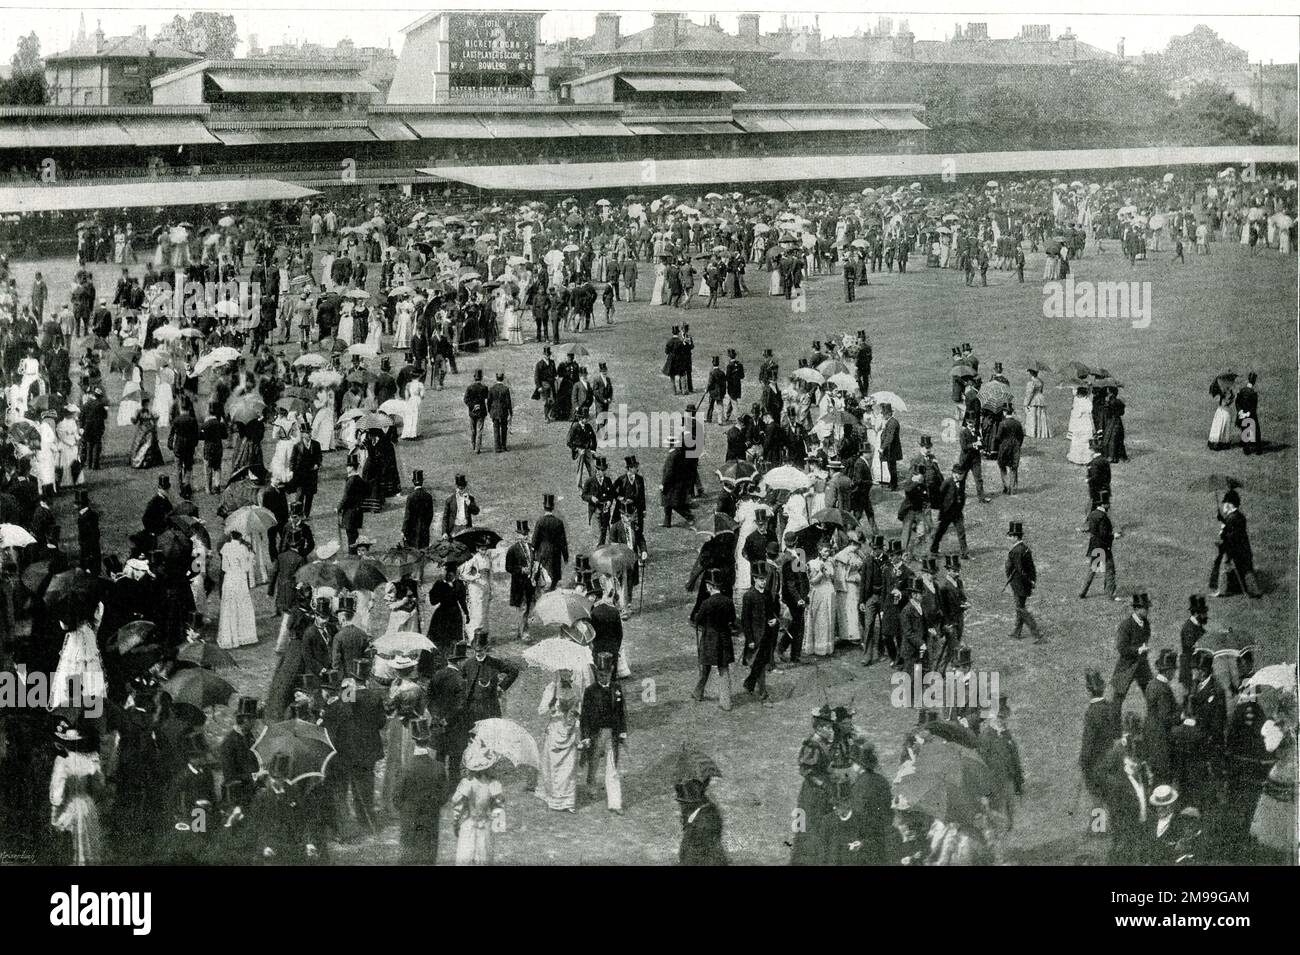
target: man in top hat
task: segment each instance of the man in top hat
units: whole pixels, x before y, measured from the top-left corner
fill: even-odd
[[[1171,648],[1163,648],[1157,655],[1154,678],[1143,688],[1146,710],[1144,725],[1145,755],[1154,781],[1159,784],[1173,779],[1173,767],[1171,757],[1171,733],[1179,722],[1180,712],[1170,680],[1177,668],[1177,653]]]
[[[174,452],[177,468],[178,484],[182,486],[190,484],[195,455],[199,440],[199,426],[190,400],[182,398],[180,412],[170,423],[167,442],[168,448]]]
[[[680,326],[672,326],[670,337],[664,347],[665,359],[662,373],[669,378],[672,384],[674,395],[685,394],[684,369],[684,361],[682,347],[681,330]]]
[[[532,400],[544,400],[544,420],[552,420],[552,408],[557,372],[556,364],[552,356],[552,351],[549,345],[543,347],[543,355],[534,366],[534,392],[532,396]],[[544,317],[539,323],[539,329],[544,330]],[[539,330],[539,341],[541,333]]]
[[[508,436],[513,414],[511,391],[505,380],[504,372],[497,372],[495,381],[488,393],[488,411],[493,423],[494,435],[494,450],[498,453],[508,450]]]
[[[881,618],[882,604],[889,596],[885,587],[886,549],[886,539],[881,535],[875,534],[870,538],[869,545],[864,540],[863,553],[864,557],[859,574],[858,608],[863,618],[862,666],[870,666],[881,654]]]
[[[1153,787],[1150,772],[1143,758],[1143,726],[1140,718],[1131,713],[1125,715],[1120,739],[1114,748],[1119,758],[1101,760],[1097,767],[1103,793],[1109,842],[1106,863],[1112,865],[1133,865],[1150,863],[1151,829],[1148,801]]]
[[[789,627],[780,636],[777,649],[779,654],[789,653],[789,661],[796,666],[801,660],[806,624],[806,610],[811,588],[807,566],[806,556],[798,546],[798,538],[794,532],[784,534],[784,549],[776,560],[781,586],[780,598],[790,617]]]
[[[403,543],[410,548],[423,549],[430,546],[431,530],[435,509],[433,497],[424,484],[424,473],[422,469],[415,469],[412,473],[412,489],[405,500],[402,528]]]
[[[451,792],[445,768],[434,756],[433,731],[430,719],[420,718],[409,723],[413,745],[411,758],[404,762],[393,797],[393,803],[399,815],[399,844],[402,850],[401,861],[405,864],[435,864],[437,856],[440,812]]]
[[[1248,534],[1246,518],[1240,507],[1240,498],[1236,488],[1231,488],[1225,493],[1220,506],[1220,526],[1218,553],[1212,574],[1211,587],[1214,597],[1225,597],[1244,592],[1255,598],[1262,596],[1254,571],[1253,554]],[[1221,563],[1225,563],[1223,585],[1219,587],[1218,572]]]
[[[1110,752],[1114,743],[1120,736],[1120,724],[1118,711],[1105,699],[1105,681],[1100,672],[1090,668],[1085,674],[1085,685],[1090,698],[1088,706],[1085,711],[1079,763],[1083,784],[1094,798],[1101,799],[1104,795],[1102,758]]]
[[[881,404],[880,408],[884,418],[880,441],[880,461],[888,467],[889,477],[888,488],[892,491],[898,490],[898,463],[902,458],[901,427],[894,415],[892,405],[887,402]]]
[[[735,348],[727,348],[728,361],[725,368],[726,388],[726,395],[723,405],[723,423],[730,422],[741,400],[745,370]]]
[[[1101,496],[1104,491],[1109,499],[1111,489],[1112,475],[1110,461],[1103,455],[1101,439],[1095,436],[1090,438],[1088,443],[1091,453],[1091,457],[1086,467],[1086,477],[1090,503],[1094,504]]]
[[[602,360],[598,362],[598,369],[596,375],[591,379],[590,388],[591,397],[595,410],[599,414],[608,413],[614,394],[614,386],[608,374],[606,361]]]
[[[1227,697],[1215,678],[1213,652],[1202,648],[1194,652],[1193,678],[1183,707],[1181,722],[1171,732],[1172,755],[1177,783],[1193,805],[1205,807],[1214,806],[1216,781],[1223,775],[1224,737],[1227,720]]]
[[[1149,620],[1150,600],[1145,591],[1137,591],[1132,596],[1132,612],[1119,623],[1116,639],[1116,649],[1118,656],[1111,682],[1113,704],[1118,712],[1131,685],[1136,679],[1140,691],[1144,692],[1152,676],[1148,658],[1151,629]]]
[[[223,739],[220,745],[219,752],[224,784],[235,783],[242,784],[245,792],[251,793],[254,777],[260,772],[260,763],[252,749],[257,737],[256,725],[260,715],[259,701],[255,697],[241,696],[237,702],[234,727]]]
[[[509,606],[520,608],[521,614],[518,634],[525,644],[530,641],[528,617],[535,602],[539,566],[535,552],[529,540],[530,527],[528,520],[516,520],[516,541],[507,549],[505,557],[505,568],[510,577]]]
[[[468,410],[470,424],[471,446],[475,453],[481,453],[484,425],[487,418],[490,394],[488,389],[483,383],[483,369],[475,369],[472,382],[466,389],[463,400]]]
[[[780,623],[780,604],[779,583],[775,569],[764,560],[751,564],[751,587],[743,595],[740,626],[745,643],[742,660],[751,666],[743,684],[745,690],[759,699],[766,708],[771,706],[766,682],[767,672],[774,662]],[[773,542],[774,557],[777,549]]]
[[[352,553],[364,522],[365,502],[370,492],[369,482],[361,475],[361,461],[355,454],[350,454],[347,463],[347,474],[342,497],[337,507],[339,523],[339,539],[346,542],[347,552]]]
[[[1116,577],[1113,549],[1114,532],[1109,516],[1110,499],[1109,491],[1102,491],[1088,517],[1087,528],[1088,536],[1087,553],[1089,568],[1079,595],[1080,599],[1085,599],[1096,575],[1100,572],[1104,574],[1104,593],[1113,600],[1119,600],[1115,593]]]
[[[721,366],[720,356],[714,355],[711,360],[711,365],[706,385],[706,392],[708,400],[705,419],[706,423],[712,423],[714,407],[717,406],[721,409],[725,402],[727,382],[726,375]]]
[[[290,487],[295,493],[295,501],[302,505],[303,517],[310,517],[312,504],[319,487],[319,474],[323,461],[323,453],[319,442],[313,438],[310,429],[303,429],[290,452],[289,467],[292,477]]]
[[[80,489],[76,493],[79,554],[79,566],[88,573],[98,576],[102,569],[102,556],[99,519],[99,513],[92,505],[88,492]]]
[[[937,500],[933,502],[938,514],[938,521],[929,550],[932,555],[938,554],[943,536],[951,526],[957,530],[960,557],[965,558],[969,557],[964,521],[965,489],[961,463],[953,463],[950,475],[943,480],[939,486]]]
[[[141,522],[145,532],[155,538],[162,532],[173,509],[173,504],[170,498],[170,477],[166,475],[160,475],[157,480],[157,489],[154,496],[150,498],[146,505]]]
[[[609,478],[607,458],[599,455],[595,460],[595,472],[587,481],[582,491],[582,498],[588,504],[589,525],[594,518],[597,522],[599,531],[598,546],[605,545],[616,500],[616,492],[614,482]]]
[[[463,473],[457,473],[454,479],[455,488],[444,504],[442,518],[442,533],[444,539],[450,539],[454,534],[473,527],[474,516],[478,514],[480,509],[474,496],[469,493],[467,478]]]
[[[569,559],[569,552],[566,527],[563,520],[554,513],[556,499],[554,494],[543,494],[543,514],[538,520],[533,530],[532,545],[538,561],[550,577],[550,590],[557,588],[563,576],[563,566]]]
[[[610,812],[623,815],[620,765],[620,748],[626,744],[627,735],[624,694],[615,677],[616,661],[613,655],[601,652],[595,659],[596,682],[584,689],[579,726],[580,750],[587,763],[587,785],[593,785],[597,761],[603,756],[607,807]]]
[[[1006,537],[1012,541],[1004,565],[1005,583],[1004,588],[1010,588],[1015,604],[1015,626],[1010,636],[1014,639],[1021,639],[1023,627],[1027,625],[1035,643],[1045,642],[1036,620],[1027,607],[1027,601],[1035,589],[1037,574],[1031,549],[1024,540],[1023,524],[1018,521],[1011,521]]]
[[[717,866],[730,864],[722,840],[722,819],[718,806],[707,796],[708,779],[689,778],[675,784],[675,796],[681,812],[682,832],[678,856],[679,864],[685,866]]]
[[[357,822],[365,833],[373,834],[377,827],[374,803],[374,765],[384,754],[383,732],[387,720],[383,695],[366,687],[354,674],[368,669],[368,661],[358,661],[366,664],[361,671],[355,669],[347,676],[343,670],[334,670],[323,688],[325,704],[320,720],[336,749],[336,755],[329,765],[327,779],[334,791],[336,815],[340,823],[346,818],[346,798],[350,789]]]
[[[903,499],[900,504],[897,516],[902,524],[902,545],[909,558],[913,556],[913,541],[914,537],[923,541],[927,533],[925,516],[929,509],[923,473],[913,472],[904,490]]]
[[[501,697],[520,675],[520,668],[514,663],[489,654],[490,642],[488,631],[480,627],[474,632],[472,654],[461,669],[465,680],[465,712],[469,727],[480,720],[501,717]]]
[[[620,517],[631,527],[634,550],[644,558],[646,550],[644,527],[646,508],[645,480],[639,471],[639,461],[635,455],[627,455],[625,459],[625,473],[615,481],[615,491],[617,507]]]
[[[726,712],[731,710],[731,684],[729,667],[735,660],[733,636],[736,626],[735,606],[729,594],[724,593],[725,571],[715,567],[707,572],[705,585],[708,595],[700,605],[694,619],[697,632],[697,649],[699,677],[692,696],[698,703],[703,701],[705,687],[712,668],[717,667],[720,680],[719,707]]]
[[[1259,429],[1258,410],[1259,395],[1256,389],[1257,373],[1252,371],[1248,373],[1246,382],[1238,387],[1235,399],[1236,409],[1236,421],[1241,433],[1241,442],[1244,456],[1261,453],[1262,443]]]
[[[1205,633],[1209,615],[1207,598],[1203,595],[1194,594],[1189,597],[1189,617],[1182,625],[1180,636],[1179,681],[1187,692],[1192,689],[1193,658],[1194,650]]]

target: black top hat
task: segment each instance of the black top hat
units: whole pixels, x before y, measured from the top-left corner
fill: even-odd
[[[530,531],[530,525],[528,520],[524,519],[517,519],[515,523],[516,527],[516,532],[522,535],[527,535]]]
[[[919,439],[919,446],[926,448],[932,448],[933,444],[932,437],[929,435],[922,435]]]
[[[1161,649],[1157,655],[1155,667],[1158,671],[1173,670],[1177,668],[1178,664],[1178,652],[1169,646]]]
[[[764,348],[763,351],[763,357],[768,358],[773,357],[773,350],[770,348]]]
[[[683,323],[682,326],[682,331],[685,332],[689,332],[690,325],[687,323]]]
[[[938,568],[937,558],[931,554],[923,558],[921,564],[922,570],[931,573],[936,572]]]
[[[994,362],[994,372],[1002,372],[1003,366],[1001,362]]]
[[[553,510],[555,506],[556,500],[555,495],[550,493],[545,493],[542,498],[544,510]]]
[[[313,602],[312,609],[315,614],[321,616],[329,616],[332,612],[332,607],[330,598],[326,597],[317,597]]]
[[[1194,614],[1197,613],[1204,613],[1208,611],[1208,606],[1207,599],[1204,595],[1194,594],[1189,597],[1189,612]]]
[[[598,456],[595,460],[595,467],[599,470],[603,471],[608,469],[608,463],[606,457],[602,456]]]
[[[631,469],[639,467],[639,463],[637,457],[634,455],[625,456],[625,468]]]
[[[412,473],[412,484],[416,486],[421,486],[424,481],[424,473],[422,469],[415,469]]]
[[[729,358],[733,358],[737,356],[737,350],[734,348],[727,348],[726,352]]]
[[[484,649],[488,647],[490,642],[489,632],[486,628],[478,627],[473,634],[473,645],[475,649]]]
[[[551,346],[547,345],[543,347],[543,355],[551,355],[552,353]]]
[[[1107,489],[1101,489],[1096,494],[1093,501],[1094,507],[1109,506],[1110,502],[1111,492]]]
[[[299,517],[304,516],[305,508],[303,503],[295,501],[290,506],[290,515]]]
[[[720,366],[720,356],[714,355],[716,356],[712,356],[711,361],[712,366]]]
[[[352,671],[351,676],[361,683],[367,682],[370,678],[373,672],[373,661],[368,658],[361,658],[353,661]]]
[[[1235,507],[1240,507],[1240,497],[1236,488],[1230,488],[1224,495],[1222,499],[1222,504],[1231,504]]]
[[[88,491],[84,490],[78,490],[76,493],[76,503],[79,508],[85,508],[91,506],[90,497]]]
[[[598,365],[598,370],[603,371],[607,371],[607,361],[602,360],[597,363]]]
[[[886,402],[882,402],[880,406],[882,413],[892,413],[893,409],[891,403]]]
[[[726,570],[722,568],[712,568],[708,570],[706,579],[708,584],[721,589],[725,587],[726,581]]]
[[[473,375],[473,380],[477,381],[481,381],[483,378],[483,369],[475,369]]]
[[[257,698],[248,696],[240,696],[237,702],[236,717],[255,718],[259,715],[259,701]]]
[[[750,565],[751,578],[754,582],[765,581],[769,570],[768,563],[764,560],[752,561]]]
[[[307,692],[314,692],[320,690],[322,685],[321,679],[319,675],[307,673],[300,676],[300,684],[302,689]]]
[[[707,801],[705,793],[707,783],[697,779],[688,779],[675,784],[675,800],[680,803],[692,806],[701,804]]]
[[[467,487],[467,479],[464,473],[457,473],[454,479],[455,486],[462,489]]]
[[[964,351],[970,351],[971,347],[970,343],[963,343],[960,348]]]
[[[951,349],[952,357],[958,357],[961,353],[960,347],[955,347]]]
[[[956,554],[945,555],[945,567],[951,571],[959,571],[961,566],[960,560],[960,556]]]
[[[802,368],[803,367],[807,367],[808,363],[806,358],[800,357],[798,360],[798,367]]]
[[[812,344],[813,351],[821,350],[822,343],[820,340],[814,340]]]
[[[901,555],[903,551],[901,540],[895,539],[891,539],[888,543],[888,552],[892,555]]]
[[[1150,599],[1148,594],[1144,591],[1135,591],[1132,596],[1132,607],[1136,609],[1150,608]]]
[[[613,671],[616,660],[615,654],[607,651],[602,651],[595,654],[594,662],[595,670],[599,673],[608,673]]]
[[[161,490],[169,490],[171,486],[170,477],[167,475],[160,475],[157,480],[157,487]]]
[[[1214,655],[1213,651],[1203,648],[1198,648],[1193,651],[1192,658],[1192,663],[1193,669],[1199,670],[1208,673],[1213,671],[1214,661]]]
[[[1022,522],[1018,521],[1009,521],[1008,530],[1006,536],[1018,538],[1022,538],[1024,531]]]
[[[354,613],[357,606],[357,601],[355,595],[346,593],[341,595],[337,598],[337,608],[339,612]]]
[[[387,357],[382,358],[380,366],[382,370],[386,371],[391,369],[391,359]]]
[[[671,334],[675,335],[679,335],[681,330],[679,326],[672,326]]]
[[[962,666],[970,666],[973,661],[973,656],[971,647],[963,646],[958,649],[957,660],[957,665]]]
[[[887,545],[886,537],[880,534],[872,535],[871,542],[871,546],[877,550],[883,550]]]

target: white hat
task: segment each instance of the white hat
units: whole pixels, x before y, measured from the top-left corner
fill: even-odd
[[[1154,789],[1149,799],[1150,804],[1154,807],[1161,807],[1170,806],[1176,802],[1179,796],[1178,791],[1170,785],[1166,784],[1162,784]]]

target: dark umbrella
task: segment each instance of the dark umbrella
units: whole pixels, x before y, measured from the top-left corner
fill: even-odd
[[[314,723],[295,719],[268,724],[251,748],[263,770],[268,770],[275,757],[285,755],[289,756],[289,767],[286,773],[287,781],[295,785],[309,780],[312,784],[323,781],[327,765],[337,752],[327,731]]]
[[[816,524],[811,524],[795,532],[797,546],[807,553],[815,554],[818,544],[827,536],[826,528]]]
[[[101,579],[79,568],[75,568],[56,575],[50,580],[44,595],[45,606],[54,616],[66,622],[81,621],[92,616],[101,598],[102,590]]]
[[[389,581],[381,563],[373,558],[353,556],[346,556],[338,559],[337,563],[347,576],[350,583],[350,589],[361,591],[371,591]]]
[[[463,544],[473,550],[483,547],[490,549],[496,546],[502,539],[501,535],[489,528],[476,527],[455,534],[453,540]]]
[[[33,562],[22,571],[20,579],[24,587],[32,594],[40,594],[49,582],[52,576],[50,564],[48,560]]]
[[[196,667],[183,670],[172,677],[161,688],[170,695],[174,702],[184,702],[201,708],[226,704],[235,690],[231,684],[211,671],[200,667]]]
[[[233,668],[239,668],[233,656],[213,642],[206,640],[200,640],[186,643],[177,654],[177,663],[184,663],[210,670]]]
[[[195,537],[201,540],[205,546],[211,548],[211,537],[206,525],[198,518],[191,515],[177,515],[173,514],[169,518],[170,523],[191,537]]]
[[[1078,379],[1083,379],[1094,373],[1090,367],[1078,361],[1070,361],[1065,364],[1062,369],[1062,376],[1066,378],[1071,377]]]
[[[118,654],[125,654],[148,643],[157,628],[153,622],[145,620],[137,620],[120,627],[115,634],[112,645]]]
[[[427,552],[428,559],[432,562],[446,564],[459,564],[469,559],[473,554],[473,548],[468,545],[457,540],[443,540],[437,542],[430,547]]]
[[[977,750],[979,741],[977,735],[961,724],[955,721],[937,721],[926,724],[925,729],[933,736],[972,750]]]
[[[857,525],[855,521],[838,508],[831,508],[824,508],[812,516],[812,521],[817,524],[834,525],[843,528]]]
[[[295,575],[295,580],[301,584],[306,584],[312,587],[328,587],[337,590],[344,590],[351,589],[351,584],[345,571],[336,563],[328,561],[315,561],[299,568]]]

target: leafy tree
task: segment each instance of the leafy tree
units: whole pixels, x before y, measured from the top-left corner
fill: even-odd
[[[46,86],[43,61],[40,54],[40,39],[34,31],[18,39],[17,50],[12,58],[12,77],[7,80],[0,80],[0,105],[44,105],[46,97]]]
[[[16,51],[11,60],[13,76],[43,71],[44,66],[41,54],[41,46],[40,39],[33,30],[27,35],[19,38]]]
[[[164,25],[155,39],[172,43],[182,48],[211,58],[222,59],[233,57],[238,40],[236,21],[232,15],[209,11],[197,11],[186,18],[178,14]]]

